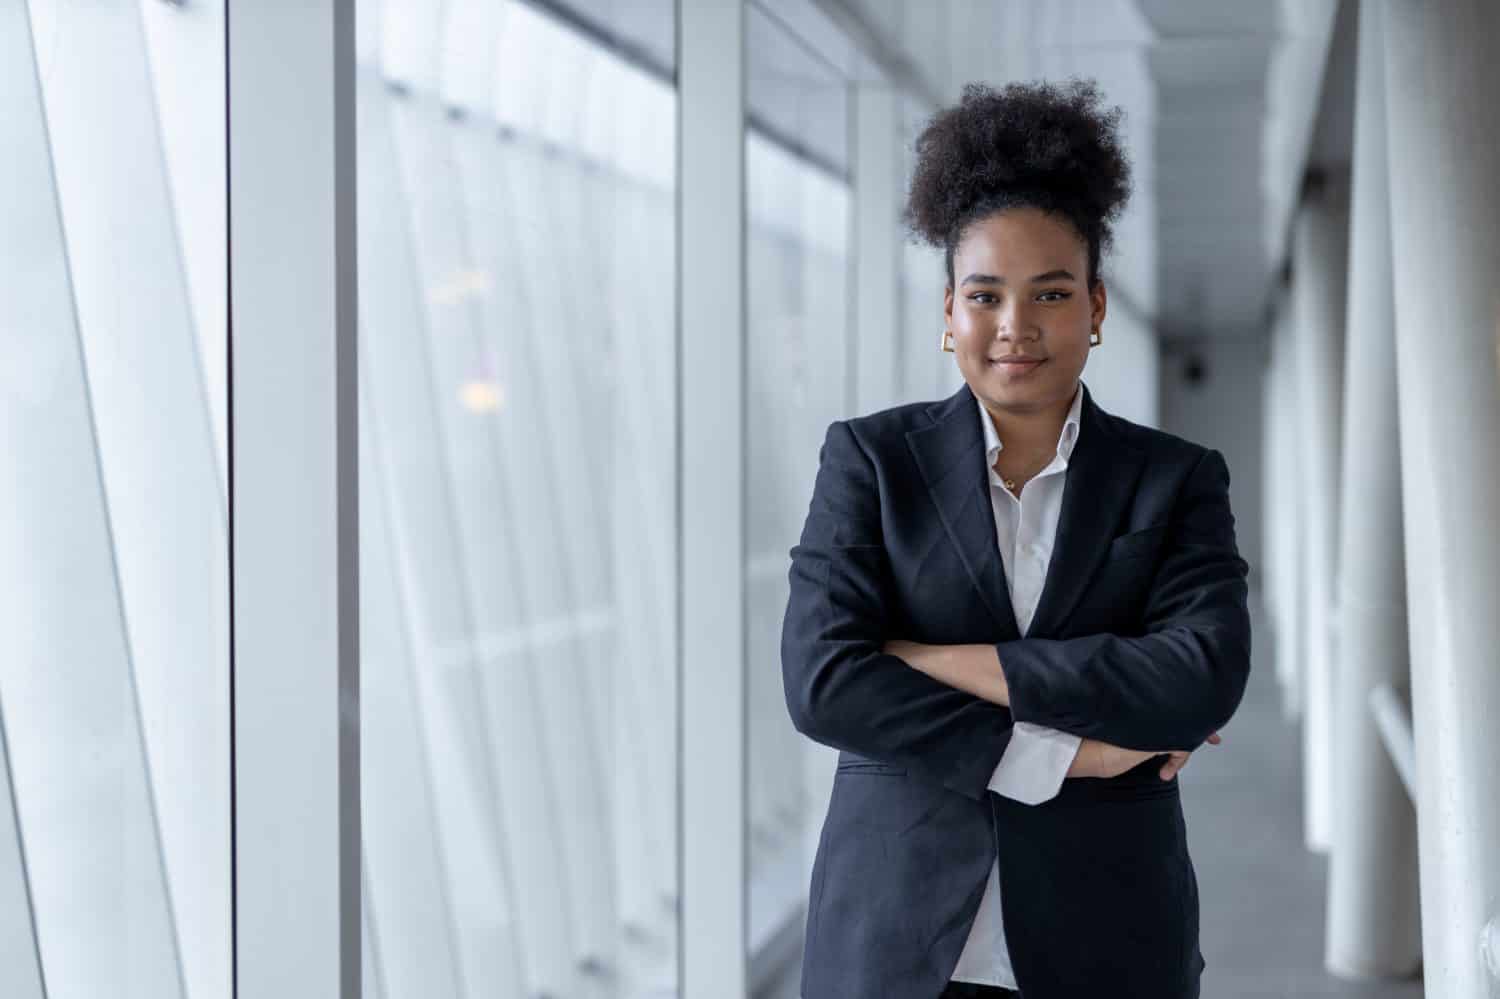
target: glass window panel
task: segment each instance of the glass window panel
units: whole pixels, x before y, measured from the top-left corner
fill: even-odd
[[[0,265],[9,282],[0,302],[0,596],[0,626],[8,645],[0,664],[0,759],[14,807],[0,814],[0,946],[19,960],[0,962],[0,994],[61,996],[226,997],[230,994],[229,743],[225,454],[223,13],[211,2],[182,13],[118,1],[84,6],[6,3],[0,13],[0,90],[7,145],[0,178]]]
[[[639,149],[645,124],[675,117],[675,95],[659,64],[625,53],[608,34],[520,3],[428,5],[360,0],[359,134],[364,743],[363,757],[367,994],[384,996],[657,996],[676,995],[675,504],[675,149]],[[629,3],[635,25],[656,20],[670,38],[675,8],[668,0]]]
[[[752,974],[762,956],[791,939],[798,949],[813,854],[832,767],[824,751],[796,732],[787,716],[780,669],[780,630],[786,605],[788,552],[800,533],[817,465],[817,452],[828,423],[847,414],[850,187],[844,170],[849,109],[845,79],[754,6],[747,8],[748,101],[757,121],[772,123],[771,133],[753,125],[746,138],[747,212],[747,372],[746,455],[748,560],[746,570],[748,771],[749,943]]]

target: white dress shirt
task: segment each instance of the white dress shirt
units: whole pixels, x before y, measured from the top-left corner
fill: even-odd
[[[1016,621],[1022,635],[1027,632],[1038,603],[1053,548],[1069,460],[1078,435],[1082,395],[1081,385],[1076,391],[1051,462],[1023,486],[1019,498],[1007,490],[993,466],[1003,446],[989,414],[978,402],[978,415],[983,427],[992,506],[998,544]],[[991,790],[1029,805],[1055,797],[1081,743],[1081,737],[1030,723],[1018,722],[988,785]],[[986,889],[952,979],[1017,989],[1004,932],[997,861],[991,868]]]

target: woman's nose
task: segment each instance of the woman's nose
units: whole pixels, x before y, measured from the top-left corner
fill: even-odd
[[[1035,339],[1039,332],[1026,310],[1017,304],[1008,304],[1001,307],[999,321],[999,334],[1002,339]]]

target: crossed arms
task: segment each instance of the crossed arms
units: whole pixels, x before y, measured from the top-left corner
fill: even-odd
[[[795,728],[820,743],[892,763],[981,801],[993,772],[1013,733],[1013,722],[1029,722],[1134,750],[1194,749],[1229,720],[1242,698],[1249,671],[1250,628],[1246,602],[1246,564],[1237,554],[1228,496],[1229,473],[1220,452],[1206,449],[1187,478],[1171,514],[1171,532],[1143,612],[1143,634],[1135,637],[1103,633],[1068,639],[1023,638],[991,646],[1003,671],[983,697],[947,684],[885,649],[887,622],[893,620],[891,571],[882,541],[878,488],[873,464],[845,421],[834,421],[825,437],[810,508],[799,543],[791,549],[790,594],[782,631],[781,652],[786,703]],[[1003,692],[1009,708],[986,698]]]

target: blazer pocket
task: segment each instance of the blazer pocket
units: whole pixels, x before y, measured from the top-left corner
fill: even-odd
[[[872,759],[850,755],[840,757],[835,770],[839,773],[861,773],[895,775],[906,775],[906,769]]]
[[[1160,524],[1115,537],[1110,543],[1104,559],[1108,561],[1151,555],[1158,551],[1165,538],[1168,524]]]

